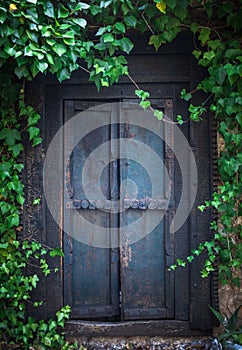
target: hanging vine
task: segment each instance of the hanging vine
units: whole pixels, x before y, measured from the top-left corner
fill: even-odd
[[[107,87],[118,81],[120,76],[129,74],[128,65],[125,56],[131,52],[134,46],[129,36],[131,30],[149,33],[149,45],[153,45],[157,51],[161,45],[173,40],[183,30],[191,31],[194,35],[195,49],[193,53],[198,63],[207,70],[207,77],[201,81],[194,92],[181,91],[181,97],[188,101],[200,89],[208,95],[207,100],[200,106],[189,105],[190,116],[193,121],[199,121],[209,109],[218,121],[221,144],[218,162],[220,178],[220,184],[212,199],[199,207],[202,211],[212,206],[216,208],[219,214],[219,222],[210,223],[214,234],[214,240],[202,243],[187,259],[189,263],[204,250],[208,253],[201,276],[206,277],[214,268],[215,257],[219,255],[219,272],[222,283],[232,283],[239,285],[240,281],[235,271],[239,271],[241,264],[241,244],[242,206],[241,202],[242,136],[241,130],[242,122],[242,85],[241,81],[242,69],[241,30],[242,5],[240,1],[191,0],[139,1],[123,0],[91,0],[86,3],[73,0],[52,1],[44,0],[3,0],[0,5],[0,105],[1,109],[0,130],[0,278],[0,348],[13,348],[29,349],[31,344],[41,349],[68,349],[63,336],[57,333],[57,327],[63,326],[70,310],[67,306],[58,312],[56,320],[38,321],[25,317],[25,303],[30,301],[31,289],[36,288],[39,278],[37,274],[28,275],[24,272],[29,264],[39,265],[43,274],[49,274],[50,270],[46,261],[46,255],[62,255],[59,249],[47,248],[28,237],[28,240],[17,240],[20,229],[20,215],[24,201],[24,187],[19,177],[24,165],[17,160],[24,150],[22,137],[26,132],[35,147],[41,142],[40,133],[37,124],[40,117],[30,106],[26,106],[24,91],[24,80],[31,80],[39,74],[50,73],[56,75],[60,82],[69,78],[74,70],[82,69],[89,73],[89,79],[95,83],[99,90],[103,85]],[[147,93],[134,86],[144,108],[150,108]],[[175,269],[178,265],[184,266],[186,262],[178,259],[177,264],[170,267]],[[163,113],[154,110],[155,115],[159,120],[163,119]],[[182,115],[176,118],[179,124],[183,124]]]

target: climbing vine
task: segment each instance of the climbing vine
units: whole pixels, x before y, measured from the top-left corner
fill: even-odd
[[[3,0],[0,5],[0,105],[1,109],[0,130],[0,278],[0,348],[16,348],[16,343],[22,349],[29,349],[30,344],[42,349],[68,349],[63,336],[56,333],[57,327],[62,326],[70,310],[66,307],[57,312],[56,320],[42,321],[38,322],[30,318],[26,319],[25,311],[26,303],[32,302],[37,308],[38,304],[30,299],[31,291],[38,286],[39,274],[27,274],[26,270],[31,264],[40,266],[40,273],[47,275],[51,272],[46,261],[46,256],[63,255],[59,249],[44,247],[25,232],[21,236],[28,238],[18,239],[22,230],[20,219],[21,210],[24,205],[24,189],[21,179],[21,173],[24,167],[19,159],[24,149],[22,138],[27,134],[34,147],[41,143],[40,131],[37,126],[40,117],[31,106],[26,105],[24,92],[26,80],[31,80],[39,74],[54,73],[60,82],[69,78],[75,69],[84,69],[99,90],[102,86],[107,87],[118,81],[120,76],[127,75],[134,84],[134,92],[141,100],[142,108],[150,108],[149,94],[136,86],[129,71],[126,57],[134,47],[130,33],[134,30],[142,33],[146,32],[149,37],[149,42],[157,51],[160,46],[172,41],[180,32],[186,30],[194,34],[194,49],[193,53],[199,65],[203,66],[207,72],[206,78],[200,82],[194,91],[181,91],[181,98],[188,101],[201,89],[206,95],[203,105],[196,106],[191,103],[189,109],[191,119],[196,123],[209,112],[217,118],[220,143],[218,163],[220,184],[212,199],[200,204],[202,212],[212,206],[216,208],[219,214],[219,221],[210,223],[215,237],[208,242],[203,242],[186,260],[190,262],[203,251],[207,251],[207,258],[201,276],[206,277],[214,268],[215,257],[219,257],[219,273],[222,283],[232,283],[239,285],[240,281],[236,273],[241,267],[241,244],[242,206],[241,202],[242,138],[241,128],[242,124],[242,85],[241,81],[242,69],[241,31],[242,6],[240,1],[190,0],[174,0],[156,1],[136,0],[92,0],[85,3],[74,0],[51,1],[45,0]],[[171,268],[175,269],[179,265],[183,266],[187,263],[179,259]],[[155,116],[162,122],[164,116],[160,111],[154,111]],[[177,118],[177,123],[182,124],[183,120],[180,114]],[[38,199],[32,204],[38,206]]]

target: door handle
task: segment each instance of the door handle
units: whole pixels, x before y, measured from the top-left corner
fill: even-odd
[[[117,210],[119,206],[124,209],[139,209],[144,210],[148,209],[155,210],[153,209],[160,210],[166,210],[168,206],[167,199],[128,199],[127,198],[119,200],[89,200],[85,199],[79,200],[67,201],[65,204],[66,209],[84,209],[82,210],[88,209],[92,210],[96,209],[113,210]]]

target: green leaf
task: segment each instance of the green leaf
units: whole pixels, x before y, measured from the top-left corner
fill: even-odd
[[[209,61],[211,61],[215,56],[215,55],[214,51],[209,51],[204,53],[204,58],[208,60]]]
[[[82,18],[73,18],[72,21],[76,24],[83,28],[85,28],[87,24],[87,23],[86,19]]]
[[[4,179],[7,177],[10,177],[10,171],[12,167],[10,163],[8,162],[4,162],[6,163],[0,163],[0,178],[1,176],[3,180]]]
[[[181,115],[177,115],[177,121],[179,125],[183,125],[184,121],[183,123],[183,119]]]
[[[7,14],[4,12],[0,12],[0,24],[3,24],[7,17]]]
[[[161,45],[161,44],[166,42],[163,37],[162,34],[158,34],[160,35],[152,35],[149,40],[149,45],[154,45],[154,46],[156,50],[157,52],[158,50]]]
[[[197,23],[192,23],[191,26],[191,30],[194,34],[197,33],[198,29],[199,29]]]
[[[37,66],[39,70],[39,71],[43,73],[48,67],[48,63],[44,62],[37,62]]]
[[[36,127],[32,126],[30,126],[29,128],[28,126],[29,138],[31,140],[36,137],[39,136],[40,132],[40,129]]]
[[[185,100],[185,101],[189,101],[192,97],[192,94],[189,92],[188,94],[185,89],[182,89],[181,94],[181,98]]]
[[[20,132],[16,129],[11,129],[5,128],[0,131],[0,139],[4,139],[7,145],[9,146],[13,146],[15,144],[16,140],[21,140],[21,136]]]
[[[38,13],[36,7],[30,7],[32,8],[28,8],[26,11],[27,16],[26,17],[30,19],[33,22],[37,24],[38,24]]]
[[[110,5],[112,4],[113,0],[103,0],[105,1],[101,1],[100,6],[100,8],[106,8]]]
[[[53,56],[49,53],[46,54],[47,59],[50,64],[54,65],[54,61]]]
[[[25,201],[25,198],[20,194],[19,193],[16,197],[17,201],[20,205],[23,205]]]
[[[218,69],[218,79],[217,79],[219,84],[222,85],[224,82],[227,75],[227,71],[222,67]]]
[[[24,55],[27,56],[31,56],[29,57],[33,56],[33,52],[31,48],[28,46],[27,45],[24,49]]]
[[[48,1],[44,6],[44,13],[47,17],[54,18],[55,18],[54,11],[54,7],[52,3]]]
[[[19,156],[19,155],[24,149],[23,145],[19,143],[18,143],[14,145],[9,148],[13,153],[13,154],[15,157]]]
[[[95,45],[95,47],[96,49],[101,51],[106,50],[106,45],[103,43],[99,43]]]
[[[128,54],[129,54],[131,50],[132,50],[134,46],[130,39],[126,38],[122,38],[120,41],[120,46],[121,50],[122,50]]]
[[[74,12],[81,10],[84,10],[90,8],[90,5],[87,4],[82,2],[78,2],[77,6],[76,7]]]
[[[37,199],[34,199],[32,204],[35,205],[39,205],[41,200],[40,198],[35,198]]]
[[[133,16],[125,16],[124,19],[125,24],[130,27],[135,28],[137,21],[135,17]]]
[[[164,116],[163,112],[158,110],[155,110],[154,115],[158,120],[162,120]]]
[[[57,77],[60,82],[62,82],[64,80],[69,79],[71,74],[69,69],[68,68],[65,68],[61,69],[61,70],[57,72]]]
[[[37,3],[37,0],[25,0],[30,3],[35,4]]]
[[[53,46],[53,51],[57,53],[57,54],[60,58],[65,52],[66,54],[67,49],[65,45],[61,44],[57,44]]]
[[[50,256],[52,257],[61,256],[59,257],[64,257],[64,254],[61,248],[54,248],[56,249],[52,249],[50,252]]]
[[[119,22],[115,23],[114,27],[120,32],[125,33],[125,27],[123,23]]]
[[[33,147],[41,143],[42,142],[42,138],[38,137],[34,137],[33,142]]]
[[[102,36],[104,43],[109,42],[113,42],[115,38],[114,38],[113,34],[109,33],[107,33]]]
[[[24,165],[21,163],[17,163],[19,164],[14,164],[14,169],[15,169],[19,170],[17,171],[20,172],[24,169]]]
[[[167,0],[165,1],[167,5],[168,6],[173,9],[175,8],[177,4],[177,0]]]
[[[75,34],[76,33],[72,30],[70,30],[65,33],[63,35],[64,38],[74,38]]]
[[[61,4],[59,4],[58,7],[58,15],[57,13],[58,18],[67,18],[69,16],[69,12],[67,8],[66,8]]]
[[[4,50],[7,54],[11,56],[15,56],[16,52],[15,48],[8,45],[4,48]]]
[[[22,77],[26,77],[29,76],[29,72],[27,67],[24,65],[20,67],[16,67],[15,69],[15,73],[18,77],[20,80]]]
[[[202,28],[199,35],[199,39],[201,42],[203,46],[207,43],[210,37],[211,31],[209,28]]]
[[[144,109],[148,109],[146,108],[150,107],[151,103],[150,105],[150,101],[146,101],[142,100],[140,103],[140,106]]]
[[[107,31],[107,27],[100,27],[95,35],[97,36],[101,36],[102,35]]]
[[[221,324],[223,324],[225,320],[225,317],[221,315],[218,311],[213,308],[212,306],[208,305],[213,314],[214,314]]]

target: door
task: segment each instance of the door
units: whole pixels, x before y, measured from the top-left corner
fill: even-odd
[[[172,132],[167,133],[163,124],[148,114],[151,122],[142,123],[138,117],[146,113],[131,100],[113,101],[77,101],[65,100],[64,105],[64,123],[69,122],[74,115],[75,123],[65,128],[65,157],[66,189],[64,201],[64,225],[66,233],[64,237],[64,250],[65,254],[64,265],[64,303],[70,305],[72,309],[71,317],[76,319],[113,320],[168,319],[174,317],[174,284],[173,273],[168,271],[168,266],[174,261],[173,240],[169,230],[173,209],[173,187],[172,182],[174,163],[173,155],[167,145],[172,143]],[[152,100],[153,106],[163,111],[165,115],[172,117],[172,99],[167,99]],[[87,130],[79,135],[79,128]]]

